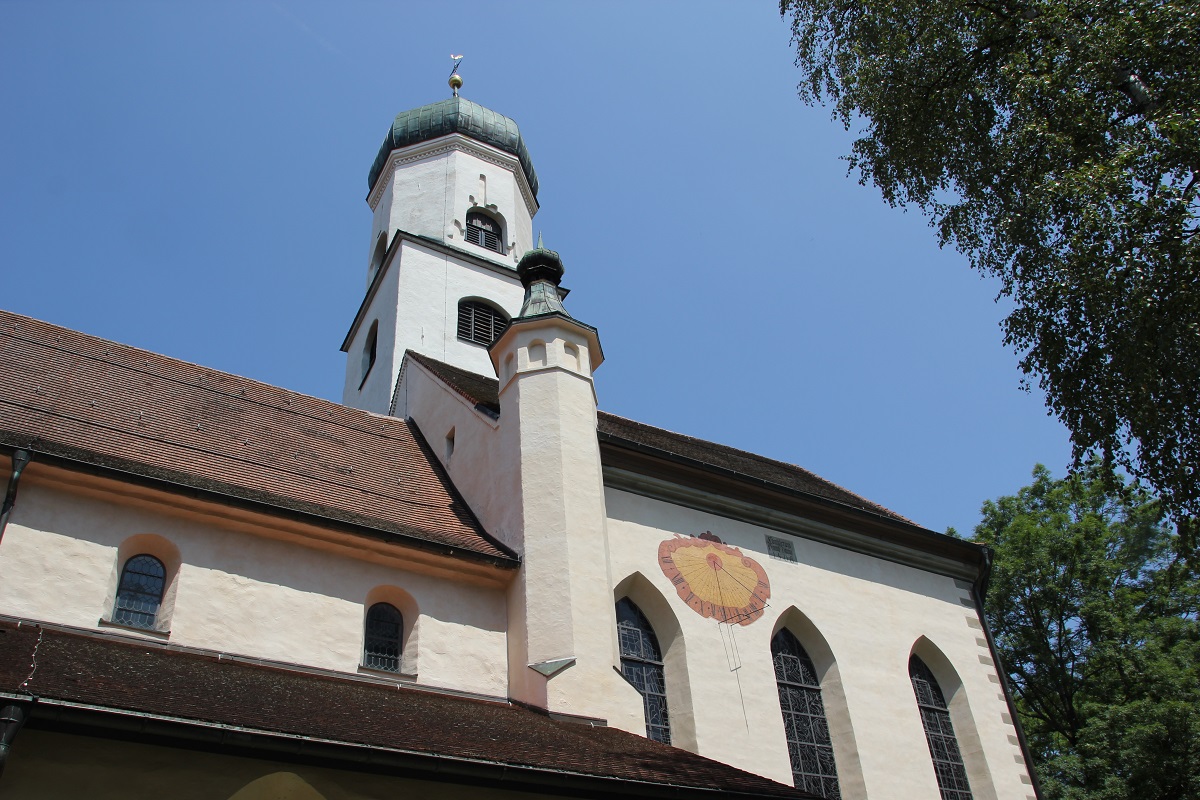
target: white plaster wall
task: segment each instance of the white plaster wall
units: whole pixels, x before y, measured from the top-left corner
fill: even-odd
[[[283,541],[226,529],[202,521],[88,498],[26,481],[0,547],[0,614],[93,629],[110,613],[117,582],[117,548],[130,536],[153,532],[177,546],[181,559],[169,640],[182,645],[355,673],[361,660],[363,623],[368,593],[378,586],[397,586],[412,596],[420,612],[417,620],[405,619],[405,629],[419,643],[414,653],[407,650],[403,671],[417,673],[419,683],[499,696],[507,694],[504,592],[359,560]]]
[[[386,414],[390,404],[392,390],[403,350],[397,351],[396,337],[398,306],[396,302],[404,253],[400,252],[394,255],[392,263],[385,273],[371,303],[348,348],[342,401],[344,405]],[[372,324],[378,321],[377,357],[364,383],[362,372],[362,356]]]
[[[524,296],[524,290],[515,272],[502,275],[406,241],[400,273],[401,286],[398,296],[397,352],[402,355],[406,347],[439,360],[485,376],[495,376],[486,347],[457,339],[457,317],[459,301],[470,298],[484,299],[499,307],[510,318],[519,313]]]
[[[475,409],[471,403],[429,373],[421,365],[410,361],[403,371],[403,380],[397,391],[396,416],[412,419],[429,442],[432,449],[448,472],[454,484],[485,529],[510,547],[516,549],[520,546],[519,532],[510,508],[516,501],[515,487],[510,479],[520,465],[517,454],[501,447],[498,421]],[[446,439],[451,430],[454,434],[454,451],[449,454]]]
[[[688,709],[670,709],[671,715],[688,714],[694,724],[697,752],[786,783],[792,782],[770,652],[770,640],[784,614],[793,607],[809,619],[831,650],[845,700],[823,687],[827,711],[843,701],[853,730],[832,730],[844,798],[936,798],[936,781],[907,670],[910,652],[923,636],[936,645],[961,680],[955,731],[965,752],[975,798],[1022,798],[1032,794],[999,685],[968,592],[952,579],[749,524],[609,488],[606,492],[612,571],[617,580],[640,571],[675,613],[686,645],[687,669],[683,676],[667,662],[667,680],[686,683],[668,698],[688,701]],[[701,617],[682,602],[658,565],[658,544],[674,534],[697,535],[708,530],[757,560],[767,571],[772,593],[765,615],[749,625],[731,627],[739,659],[730,659],[729,627]],[[799,563],[771,560],[766,554],[765,534],[792,539]]]
[[[524,180],[519,163],[515,157],[469,138],[455,134],[392,152],[393,163],[398,164],[391,175],[381,175],[380,180],[387,180],[375,208],[367,265],[379,232],[387,232],[389,238],[397,230],[423,235],[467,250],[481,257],[513,267],[522,254],[533,247],[531,211],[522,194],[520,182]],[[500,254],[464,241],[465,216],[473,207],[484,211],[503,222],[505,253]],[[477,152],[486,153],[492,161],[479,157]],[[447,151],[447,145],[461,147]]]
[[[512,529],[520,531],[518,548],[524,562],[509,592],[509,619],[523,621],[521,628],[510,627],[510,693],[514,698],[559,712],[603,718],[615,727],[644,733],[640,697],[615,669],[619,664],[616,645],[601,465],[596,430],[596,401],[592,379],[592,359],[599,363],[596,334],[570,322],[551,319],[514,322],[491,349],[500,367],[500,436],[504,453],[517,455],[515,501],[509,508]],[[521,666],[574,657],[575,664],[547,679]]]
[[[347,405],[387,414],[404,351],[410,349],[478,374],[494,376],[486,347],[457,339],[457,316],[459,302],[464,299],[485,299],[501,309],[511,318],[519,312],[525,292],[515,272],[503,274],[465,262],[406,239],[394,258],[349,349],[343,400]],[[365,385],[359,390],[361,352],[373,319],[380,319],[379,347],[377,361]]]

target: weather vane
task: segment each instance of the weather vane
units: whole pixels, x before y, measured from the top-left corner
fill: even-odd
[[[452,89],[454,98],[458,96],[458,90],[462,87],[463,83],[462,77],[458,73],[459,67],[464,56],[451,54],[451,58],[455,61],[450,75],[448,83]]]

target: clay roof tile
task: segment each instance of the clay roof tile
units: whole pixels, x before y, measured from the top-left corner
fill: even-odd
[[[403,536],[418,542],[511,563],[516,557],[486,532],[453,486],[416,427],[403,420],[375,414],[84,334],[23,316],[0,311],[0,443],[34,451]]]

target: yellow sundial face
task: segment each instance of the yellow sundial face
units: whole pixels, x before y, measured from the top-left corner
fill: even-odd
[[[736,548],[722,543],[712,534],[706,534],[705,538],[678,537],[664,541],[659,546],[660,566],[686,604],[702,616],[731,624],[748,625],[762,616],[770,595],[769,581],[762,566]]]

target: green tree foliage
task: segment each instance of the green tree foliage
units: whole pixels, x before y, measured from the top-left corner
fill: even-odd
[[[994,548],[994,564],[985,609],[1047,797],[1051,800],[1198,800],[1200,789],[1200,580],[1186,560],[1174,557],[1173,531],[1163,523],[1162,508],[1143,491],[1130,488],[1095,460],[1069,478],[1057,481],[1040,465],[1033,471],[1033,483],[1014,495],[985,503],[974,538]]]
[[[1021,370],[1044,389],[1049,407],[1069,428],[1079,465],[1096,453],[1148,482],[1181,522],[1200,516],[1200,206],[1200,5],[1191,0],[781,0],[781,11],[791,22],[805,101],[830,102],[845,127],[863,126],[848,160],[891,204],[913,204],[928,213],[944,244],[953,244],[980,272],[997,277],[1016,308],[1003,323],[1005,341],[1022,356]]]

